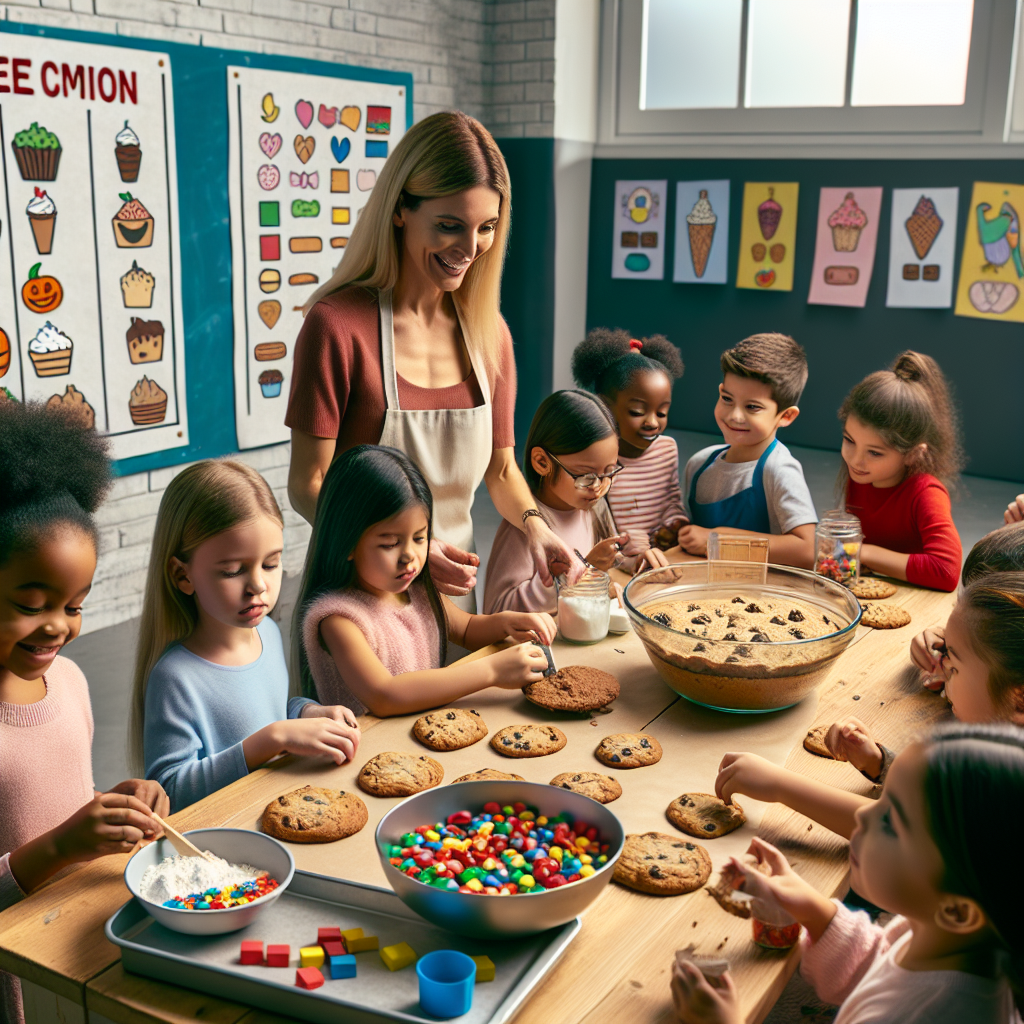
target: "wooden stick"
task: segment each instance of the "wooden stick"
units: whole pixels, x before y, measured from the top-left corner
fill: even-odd
[[[151,810],[150,817],[162,827],[169,841],[179,854],[189,857],[200,857],[211,862],[216,858],[208,851],[199,850],[194,844],[167,822]]]

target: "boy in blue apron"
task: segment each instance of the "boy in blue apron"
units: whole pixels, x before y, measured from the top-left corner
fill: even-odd
[[[679,545],[690,554],[705,555],[709,532],[769,536],[769,562],[807,567],[813,564],[816,511],[799,462],[776,437],[777,428],[791,424],[799,414],[798,402],[808,376],[805,352],[793,339],[778,333],[751,335],[720,357],[724,377],[714,415],[727,444],[703,449],[690,458],[686,466],[684,491],[690,521],[679,530]]]

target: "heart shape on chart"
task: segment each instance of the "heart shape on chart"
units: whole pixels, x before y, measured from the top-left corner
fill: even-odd
[[[297,135],[294,141],[294,146],[296,154],[303,164],[307,163],[312,156],[315,149],[315,139],[311,136],[305,137]]]
[[[369,191],[374,187],[376,180],[376,171],[372,169],[360,169],[357,174],[357,186],[360,191]]]
[[[358,129],[361,119],[361,109],[357,106],[346,106],[342,108],[339,117],[339,123],[353,131]]]
[[[329,129],[333,127],[337,122],[338,111],[337,107],[326,107],[322,102],[319,106],[318,120],[324,127]]]
[[[350,153],[351,147],[350,140],[346,137],[343,138],[331,137],[331,148],[336,162],[340,163],[344,161]]]
[[[260,148],[269,159],[273,159],[276,154],[279,150],[282,144],[282,139],[281,134],[265,132],[260,135],[259,142]]]
[[[298,119],[303,128],[307,129],[312,122],[314,110],[312,103],[306,100],[300,100],[296,103],[295,112]]]
[[[280,182],[280,173],[277,167],[273,165],[268,164],[261,166],[258,170],[258,180],[261,188],[268,191],[276,188]]]
[[[268,328],[272,329],[276,324],[281,314],[281,303],[276,300],[264,300],[258,304],[258,315]]]

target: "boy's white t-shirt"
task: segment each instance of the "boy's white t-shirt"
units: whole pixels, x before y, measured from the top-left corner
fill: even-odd
[[[767,504],[771,534],[787,534],[799,525],[817,523],[818,516],[800,463],[782,442],[778,442],[765,462],[762,480]],[[697,483],[696,500],[703,505],[729,498],[751,486],[757,461],[738,463],[725,462],[721,455],[701,474]],[[688,504],[692,479],[714,450],[723,448],[721,444],[710,446],[698,452],[689,459],[685,469],[683,494],[684,502]]]

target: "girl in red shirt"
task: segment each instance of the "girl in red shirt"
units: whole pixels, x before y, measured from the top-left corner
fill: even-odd
[[[963,548],[952,518],[948,485],[955,485],[963,461],[956,413],[946,381],[937,363],[929,356],[908,350],[899,356],[890,369],[872,373],[852,389],[838,413],[843,425],[842,454],[845,466],[845,506],[860,519],[864,537],[861,557],[863,568],[935,590],[953,591],[958,584]]]

